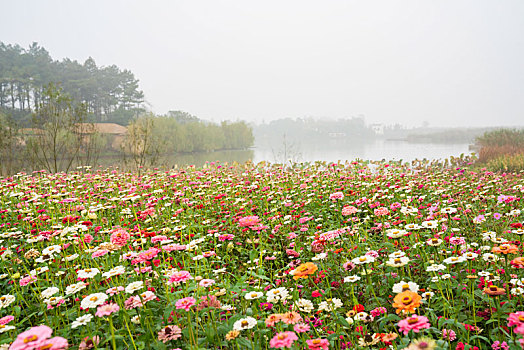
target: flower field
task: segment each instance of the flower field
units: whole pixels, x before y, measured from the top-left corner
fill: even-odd
[[[349,162],[344,164],[321,163],[284,168],[268,164],[223,165],[212,163],[200,170],[192,167],[165,172],[127,173],[116,170],[96,171],[87,169],[71,174],[32,173],[0,179],[0,349],[315,349],[521,349],[524,345],[524,256],[522,248],[524,179],[519,174],[498,174],[461,168],[415,168],[392,163]]]

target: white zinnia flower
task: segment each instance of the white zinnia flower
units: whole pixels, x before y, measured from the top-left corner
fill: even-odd
[[[50,287],[41,292],[41,297],[42,299],[46,299],[50,297],[59,292],[59,288],[55,287]]]
[[[52,256],[61,252],[61,246],[59,245],[54,245],[47,247],[43,250],[42,251],[42,255],[45,255]]]
[[[396,267],[400,267],[406,265],[410,260],[408,257],[404,256],[402,257],[392,258],[387,261],[386,264],[387,266]]]
[[[85,315],[79,317],[74,321],[73,322],[72,321],[71,328],[77,328],[77,327],[86,325],[93,319],[93,315],[89,314],[85,314]]]
[[[362,256],[352,259],[352,262],[357,265],[359,265],[371,263],[375,261],[375,258],[371,256],[365,255],[363,256]]]
[[[408,232],[408,231],[400,229],[387,229],[386,232],[387,237],[392,238],[399,238],[405,236]]]
[[[258,292],[252,291],[254,292],[250,292],[245,295],[245,299],[250,300],[257,299],[263,296],[263,294],[262,292]]]
[[[105,293],[95,293],[87,296],[82,300],[81,305],[82,309],[94,308],[100,305],[104,304],[108,297]]]
[[[302,299],[297,300],[294,305],[299,310],[306,313],[310,313],[312,312],[314,308],[314,304],[309,300],[301,298]]]
[[[8,306],[16,300],[15,296],[8,294],[6,295],[2,295],[0,298],[0,309],[6,308]]]
[[[446,266],[442,264],[433,264],[426,267],[426,269],[427,272],[435,272],[443,270],[447,269],[446,268]]]
[[[443,260],[443,263],[450,264],[456,264],[461,263],[467,260],[465,258],[461,256],[458,257],[454,256],[455,257],[450,257],[446,259]]]
[[[74,294],[83,289],[86,288],[86,283],[82,282],[78,282],[78,283],[67,286],[65,294],[68,295]]]
[[[101,272],[96,268],[87,268],[89,269],[78,270],[77,272],[78,278],[85,279],[89,279],[94,277]]]
[[[420,225],[424,228],[437,228],[438,226],[438,222],[436,220],[433,220],[429,221],[425,221]]]
[[[285,287],[281,287],[269,290],[266,294],[267,298],[267,301],[270,303],[278,302],[278,301],[287,299],[290,297],[289,293]]]
[[[127,285],[125,289],[125,292],[129,294],[133,294],[136,291],[142,289],[144,285],[143,281],[136,281]]]
[[[254,328],[257,324],[257,322],[255,318],[248,316],[248,317],[241,319],[237,321],[233,324],[233,330],[241,331],[246,329],[250,329]]]
[[[332,298],[334,299],[329,299],[320,303],[318,309],[320,311],[327,311],[329,312],[339,308],[343,306],[343,304],[341,300],[337,298]]]
[[[362,278],[361,277],[354,275],[350,276],[344,277],[343,282],[346,283],[353,283],[358,281]]]
[[[419,285],[417,283],[400,281],[400,282],[393,285],[392,291],[397,294],[407,290],[409,290],[416,293],[419,289]]]
[[[102,274],[103,277],[108,278],[115,276],[120,275],[125,273],[125,267],[121,266],[117,266],[112,269]]]

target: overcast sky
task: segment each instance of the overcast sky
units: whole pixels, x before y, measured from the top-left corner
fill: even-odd
[[[202,118],[217,121],[225,119],[259,121],[287,117],[340,117],[363,116],[367,122],[400,123],[416,127],[427,121],[430,125],[461,126],[524,125],[524,0],[489,0],[335,1],[277,0],[250,1],[192,0],[176,1],[94,0],[84,1],[62,0],[4,0],[0,11],[0,41],[25,47],[35,41],[48,50],[54,59],[71,58],[82,62],[91,55],[99,65],[115,65],[132,70],[137,78],[153,111],[161,114],[171,110],[183,110]]]

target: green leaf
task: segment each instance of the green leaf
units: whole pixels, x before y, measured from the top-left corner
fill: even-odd
[[[237,338],[237,343],[241,348],[242,349],[252,349],[252,342],[245,338]]]

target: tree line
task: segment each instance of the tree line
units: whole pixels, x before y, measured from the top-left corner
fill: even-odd
[[[89,120],[95,122],[113,122],[125,125],[129,123],[132,118],[143,112],[144,94],[139,88],[138,81],[132,72],[126,69],[121,69],[115,65],[105,66],[97,66],[94,59],[90,57],[83,64],[65,57],[62,61],[53,60],[48,51],[36,43],[31,44],[27,50],[21,47],[0,42],[0,109],[14,117],[19,123],[30,124],[31,116],[45,97],[43,92],[50,83],[60,85],[64,92],[76,101],[84,104]]]
[[[26,171],[45,170],[49,172],[69,171],[79,166],[95,166],[100,164],[101,158],[110,158],[112,164],[139,170],[143,167],[152,167],[165,165],[164,158],[183,153],[204,152],[219,150],[245,149],[253,145],[254,139],[251,128],[244,121],[232,122],[225,121],[220,124],[206,122],[185,112],[173,111],[159,117],[151,113],[144,113],[130,122],[117,149],[114,148],[114,135],[101,133],[97,128],[100,124],[89,122],[86,103],[77,101],[54,84],[49,84],[42,92],[42,99],[33,111],[29,128],[22,128],[11,118],[0,110],[0,174],[8,175],[22,170]]]

